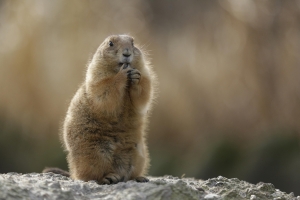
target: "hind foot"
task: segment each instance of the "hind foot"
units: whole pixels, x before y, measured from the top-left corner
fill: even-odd
[[[111,184],[115,184],[119,182],[123,181],[123,177],[122,179],[118,174],[113,173],[109,173],[111,174],[106,175],[101,182],[101,184],[108,184],[106,185]]]
[[[144,182],[142,183],[146,182],[149,182],[149,179],[145,177],[139,176],[141,177],[137,177],[136,180],[135,178],[136,182]]]

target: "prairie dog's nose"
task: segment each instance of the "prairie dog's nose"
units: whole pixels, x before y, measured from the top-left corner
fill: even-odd
[[[131,55],[131,53],[128,48],[125,48],[123,51],[123,56],[126,57],[130,57]]]

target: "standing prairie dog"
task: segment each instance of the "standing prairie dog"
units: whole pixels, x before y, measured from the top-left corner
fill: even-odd
[[[145,141],[145,131],[147,124],[148,116],[154,96],[155,75],[150,66],[148,61],[142,51],[135,46],[133,38],[126,35],[113,35],[106,38],[97,50],[88,66],[85,80],[74,96],[69,106],[63,127],[62,141],[67,152],[67,159],[71,178],[85,181],[94,180],[101,184],[110,184],[122,181],[133,180],[140,182],[146,182],[149,180],[145,176],[149,166],[149,159],[148,150]],[[51,168],[43,171],[48,172],[64,173]]]

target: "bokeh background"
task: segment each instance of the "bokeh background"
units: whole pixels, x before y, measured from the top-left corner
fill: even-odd
[[[206,179],[221,175],[230,178],[236,177],[253,183],[270,182],[283,191],[300,195],[300,31],[300,0],[266,0],[262,1],[238,0],[203,1],[155,0],[108,1],[78,0],[69,1],[53,0],[32,0],[20,1],[0,0],[0,173],[15,171],[20,173],[39,172],[46,166],[55,166],[68,169],[58,136],[69,102],[84,78],[86,64],[105,37],[112,34],[126,33],[136,37],[136,42],[148,49],[160,83],[158,96],[151,118],[148,139],[152,165],[149,174],[153,176],[168,175],[191,177]]]

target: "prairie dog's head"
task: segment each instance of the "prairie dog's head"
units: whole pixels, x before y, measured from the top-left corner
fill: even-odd
[[[134,39],[130,36],[126,35],[114,35],[107,37],[104,41],[99,47],[96,53],[93,58],[97,63],[97,66],[107,72],[115,73],[119,71],[121,66],[125,63],[129,63],[131,67],[139,69],[144,65],[142,52],[136,47],[134,43]]]

